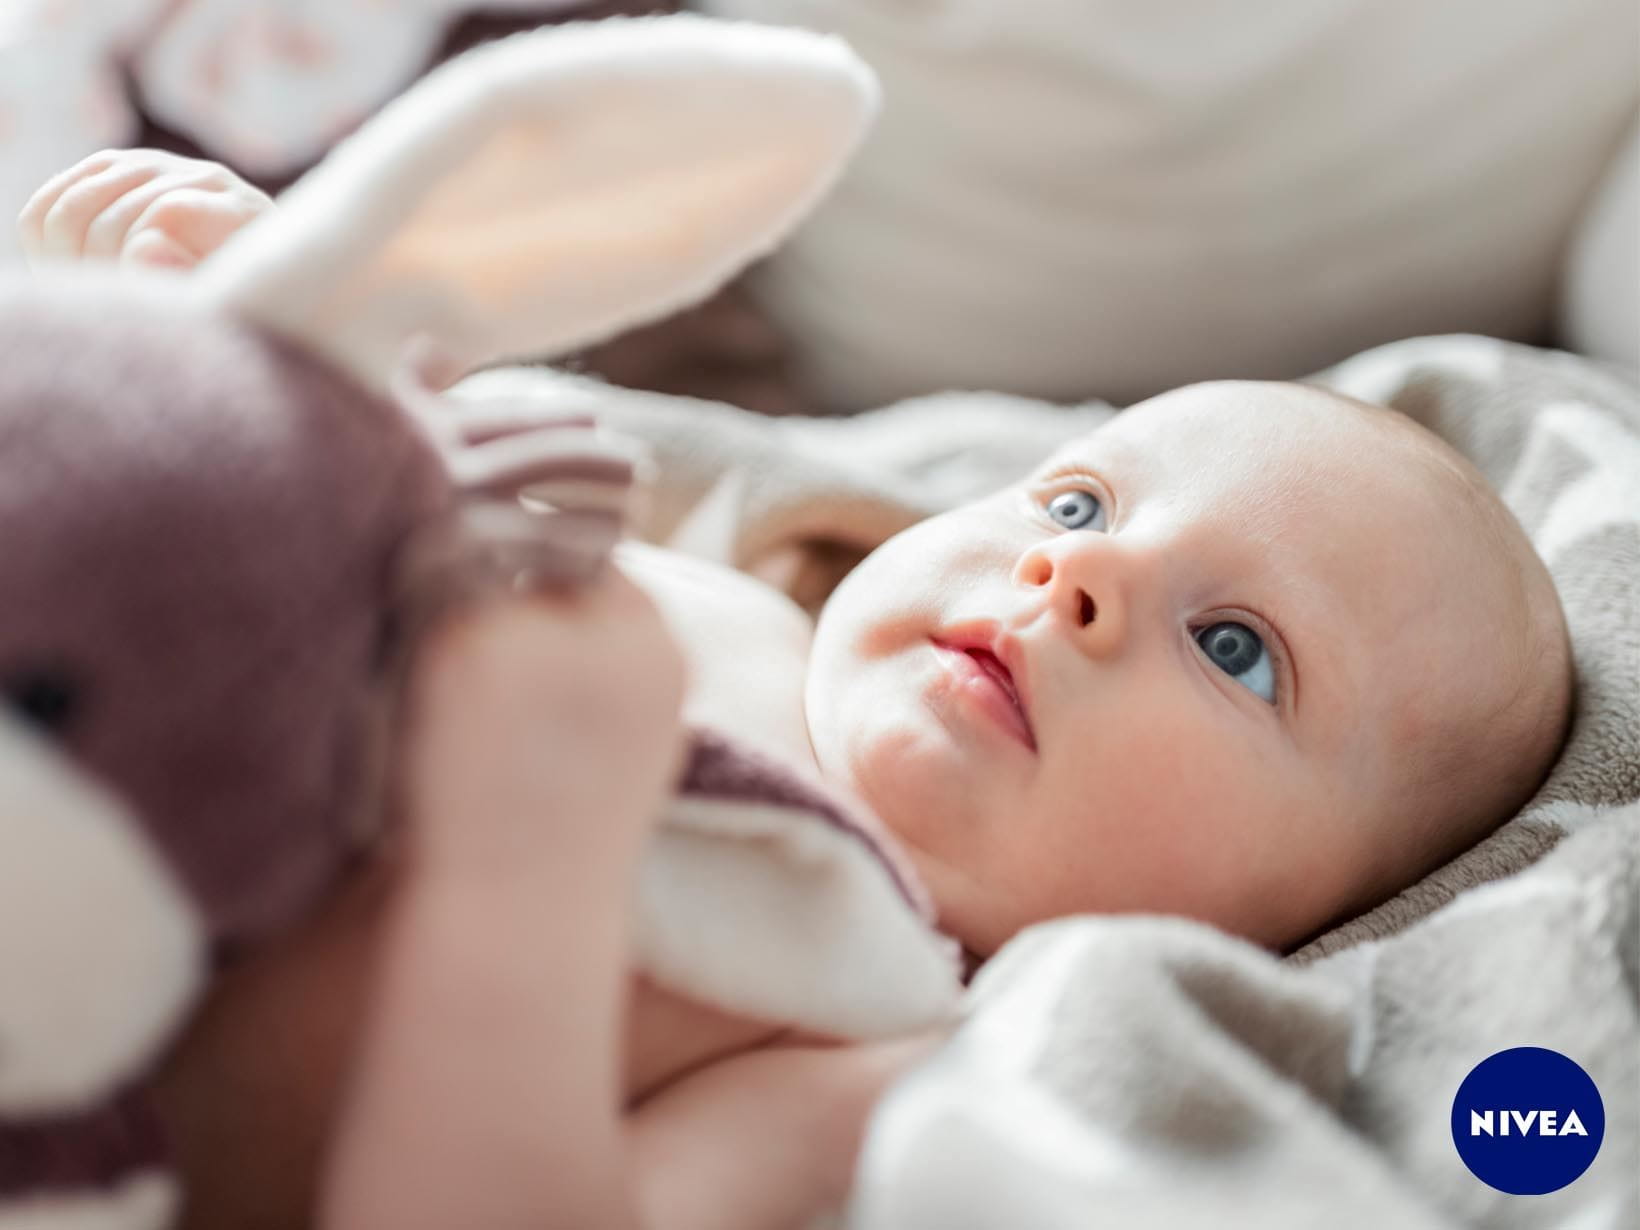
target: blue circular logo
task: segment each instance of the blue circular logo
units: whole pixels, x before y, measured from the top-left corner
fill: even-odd
[[[1575,1061],[1555,1051],[1537,1047],[1518,1047],[1495,1053],[1477,1065],[1457,1089],[1451,1112],[1451,1132],[1458,1153],[1473,1175],[1499,1191],[1520,1196],[1558,1191],[1578,1178],[1593,1161],[1601,1145],[1605,1123],[1603,1102],[1593,1081]]]

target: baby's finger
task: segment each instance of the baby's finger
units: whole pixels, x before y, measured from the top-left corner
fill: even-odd
[[[162,231],[151,229],[146,229],[135,234],[126,244],[121,255],[121,263],[126,264],[183,270],[191,268],[198,263],[198,257]]]
[[[200,161],[169,159],[169,170],[162,165],[161,173],[115,200],[93,220],[87,230],[82,252],[86,259],[117,260],[128,236],[153,223],[143,215],[161,199],[172,193],[204,189],[210,194],[227,191],[235,185],[230,173],[215,164]],[[187,240],[173,235],[189,247]]]
[[[155,201],[182,186],[174,173],[162,173],[115,199],[95,217],[87,227],[81,250],[83,259],[113,261],[118,259],[128,237],[133,233],[136,222]]]
[[[157,166],[117,162],[65,188],[42,221],[42,256],[47,259],[68,260],[79,259],[84,253],[89,229],[96,218],[122,197],[154,179],[159,173]]]
[[[147,231],[160,231],[194,256],[196,260],[204,258],[221,246],[231,235],[263,212],[262,204],[248,194],[225,192],[203,187],[180,187],[153,200],[130,226],[129,235],[134,236]]]
[[[43,226],[46,215],[65,190],[83,179],[100,172],[113,164],[117,159],[116,151],[103,151],[88,157],[51,177],[36,190],[25,204],[17,219],[17,228],[25,253],[32,259],[43,252]]]

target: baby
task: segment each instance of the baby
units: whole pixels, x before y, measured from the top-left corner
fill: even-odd
[[[635,855],[677,755],[677,712],[770,747],[864,801],[897,838],[934,898],[941,927],[982,961],[1026,925],[1071,913],[1139,911],[1188,915],[1279,951],[1388,896],[1469,845],[1520,807],[1544,776],[1568,725],[1572,677],[1566,629],[1552,582],[1518,525],[1470,465],[1402,416],[1301,384],[1194,385],[1138,405],[1063,450],[1022,483],[914,526],[875,551],[839,585],[816,621],[752,579],[637,544],[622,548],[614,575],[588,595],[504,606],[456,625],[436,642],[415,686],[409,792],[412,857],[386,863],[307,930],[228,977],[167,1071],[162,1109],[190,1182],[190,1225],[298,1225],[316,1203],[325,1225],[787,1225],[841,1197],[871,1099],[926,1042],[849,1048],[694,1005],[629,975],[622,930]],[[267,205],[218,168],[147,153],[104,154],[46,185],[22,216],[23,243],[35,254],[192,264]],[[575,936],[553,953],[519,952],[518,935]],[[546,772],[540,748],[564,749]]]

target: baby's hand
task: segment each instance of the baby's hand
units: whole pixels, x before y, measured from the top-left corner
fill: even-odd
[[[104,151],[90,156],[45,183],[28,202],[17,220],[22,248],[29,262],[98,260],[187,269],[204,259],[239,229],[274,206],[270,198],[219,164],[146,149]]]
[[[578,591],[486,605],[435,635],[413,681],[409,797],[414,855],[426,869],[494,883],[494,876],[579,863],[584,882],[624,877],[680,766],[683,657],[648,597],[613,567],[604,577]]]

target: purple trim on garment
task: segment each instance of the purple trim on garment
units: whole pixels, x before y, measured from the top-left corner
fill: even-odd
[[[698,727],[691,729],[689,755],[676,792],[681,796],[702,797],[734,803],[778,806],[806,814],[837,829],[861,844],[889,873],[895,887],[908,906],[930,922],[934,913],[919,885],[907,873],[872,830],[835,799],[776,760],[738,744],[718,732]]]
[[[11,1118],[0,1116],[0,1200],[51,1193],[105,1189],[141,1171],[162,1169],[166,1159],[164,1134],[154,1110],[140,1092],[133,1089],[112,1102],[80,1113],[55,1117]]]

